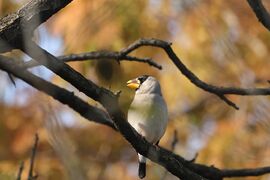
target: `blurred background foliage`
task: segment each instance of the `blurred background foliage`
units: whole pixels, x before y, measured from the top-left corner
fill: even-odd
[[[270,60],[269,62],[270,34],[258,21],[245,0],[234,1],[194,0],[101,0],[97,1],[89,0],[75,0],[54,16],[37,30],[35,36],[41,46],[56,55],[102,50],[118,51],[140,38],[145,37],[157,38],[173,42],[173,49],[185,64],[204,81],[220,86],[255,87],[268,87]],[[135,93],[125,87],[126,81],[139,75],[148,74],[156,76],[160,81],[168,106],[170,117],[169,126],[159,145],[170,149],[174,131],[176,130],[178,140],[174,152],[190,160],[198,153],[197,162],[222,168],[249,168],[270,165],[270,117],[269,113],[270,107],[269,97],[245,97],[229,96],[232,100],[238,104],[240,110],[236,111],[214,96],[197,88],[184,77],[161,50],[150,47],[143,47],[132,54],[136,57],[151,57],[163,66],[163,70],[158,70],[145,64],[125,61],[120,64],[112,60],[100,60],[68,63],[74,68],[96,83],[113,91],[122,90],[120,100],[122,108],[126,112],[134,94]],[[20,162],[24,160],[28,163],[35,132],[39,133],[40,139],[35,170],[41,180],[54,179],[68,179],[68,177],[79,179],[137,179],[137,157],[135,152],[127,142],[116,132],[109,128],[87,121],[71,110],[17,79],[15,88],[4,71],[0,74],[0,179],[13,179],[16,175]],[[32,68],[32,72],[72,91],[90,103],[100,106],[87,98],[68,84],[42,67]],[[147,169],[147,179],[176,179],[159,166],[149,162]],[[0,15],[3,16],[18,9],[27,1],[19,0],[0,0]],[[29,58],[13,50],[9,55],[25,61]],[[270,179],[270,175],[261,177],[248,179]],[[270,7],[270,1],[264,1],[266,7]],[[23,177],[27,175],[25,170]]]

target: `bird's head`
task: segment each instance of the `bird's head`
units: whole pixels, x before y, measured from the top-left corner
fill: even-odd
[[[157,93],[161,95],[161,90],[160,85],[158,81],[155,77],[147,75],[143,75],[128,81],[127,83],[127,87],[131,88],[136,90],[136,94],[154,93]]]

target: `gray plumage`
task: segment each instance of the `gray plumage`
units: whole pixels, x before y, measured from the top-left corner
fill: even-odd
[[[150,76],[143,76],[136,78],[140,85],[136,90],[135,95],[128,112],[128,121],[136,130],[140,134],[149,142],[153,144],[156,144],[164,134],[166,129],[168,118],[167,106],[165,101],[162,95],[160,85],[158,81],[154,77]],[[139,154],[139,177],[144,179],[145,173],[145,168],[146,158]]]

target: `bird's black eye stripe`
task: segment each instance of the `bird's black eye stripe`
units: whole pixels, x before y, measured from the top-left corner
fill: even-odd
[[[138,78],[138,79],[140,82],[141,85],[149,76],[148,75],[144,75],[139,77]]]

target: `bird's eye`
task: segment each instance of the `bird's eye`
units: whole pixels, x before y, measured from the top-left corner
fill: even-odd
[[[140,85],[141,84],[149,77],[145,75],[143,76],[138,77],[138,80],[140,81]]]

